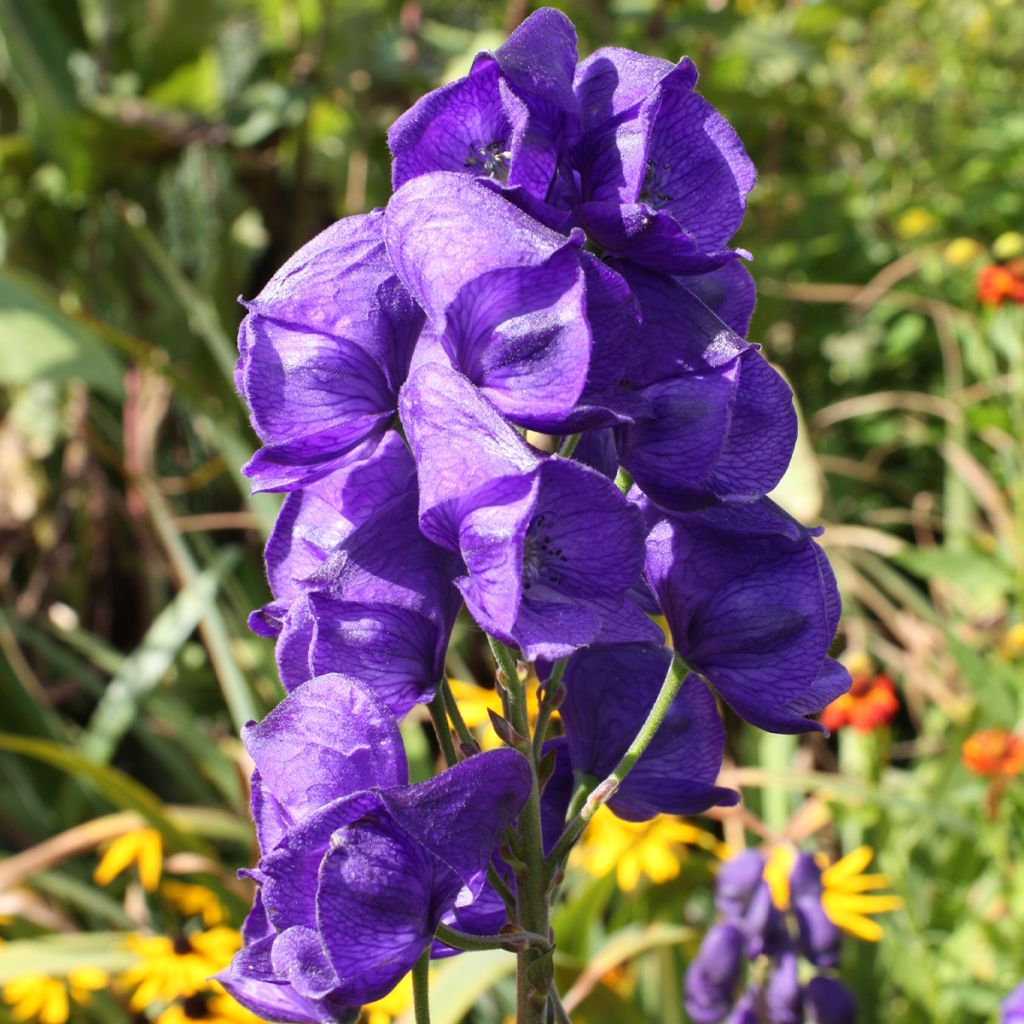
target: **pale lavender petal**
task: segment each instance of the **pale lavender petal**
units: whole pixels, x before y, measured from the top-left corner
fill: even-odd
[[[365,684],[337,673],[313,678],[295,690],[260,723],[248,723],[241,736],[266,788],[294,819],[299,819],[339,798],[369,788],[402,784],[408,776],[404,748],[394,715]]]

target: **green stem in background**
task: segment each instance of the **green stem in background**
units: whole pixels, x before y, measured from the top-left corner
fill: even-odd
[[[597,810],[613,796],[652,740],[678,693],[690,669],[680,657],[673,652],[672,661],[653,705],[638,733],[612,772],[587,795],[582,807],[570,821],[547,859],[547,875],[549,879],[556,874],[561,863]]]
[[[414,966],[412,971],[415,1024],[430,1024],[429,993],[429,976],[430,948],[429,944]]]
[[[447,677],[442,677],[439,684],[439,693],[443,700],[449,718],[461,742],[471,746],[475,744],[475,740],[465,723],[450,687]]]
[[[457,763],[458,758],[452,740],[451,732],[445,710],[445,702],[440,687],[428,706],[432,722],[439,744],[447,765],[452,766]]]
[[[797,737],[790,735],[762,733],[757,735],[758,761],[772,776],[784,776],[791,771],[798,743]],[[780,833],[784,832],[791,812],[792,797],[785,788],[777,786],[766,786],[762,794],[762,818],[769,827]]]
[[[546,937],[550,933],[547,877],[543,846],[537,761],[532,742],[528,742],[522,752],[527,756],[531,770],[531,791],[518,817],[519,851],[522,863],[516,870],[516,919],[521,930]],[[544,1024],[553,977],[552,951],[529,946],[517,954],[517,1024]],[[513,729],[523,737],[530,737],[525,683],[520,679],[516,659],[511,650],[493,637],[487,637],[507,691],[508,716]]]

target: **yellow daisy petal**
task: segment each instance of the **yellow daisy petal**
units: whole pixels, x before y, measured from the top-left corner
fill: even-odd
[[[840,880],[861,874],[870,863],[874,855],[872,848],[863,844],[844,856],[825,870],[822,875],[822,882],[826,887],[841,884]]]

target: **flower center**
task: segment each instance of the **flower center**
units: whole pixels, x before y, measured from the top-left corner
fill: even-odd
[[[541,581],[548,584],[557,585],[562,582],[559,563],[564,563],[568,561],[561,548],[554,546],[550,533],[549,521],[546,513],[541,513],[533,517],[528,527],[525,540],[522,578],[524,590],[529,590],[534,582]]]
[[[659,208],[672,200],[673,196],[663,189],[663,177],[670,171],[670,165],[666,162],[659,166],[655,161],[647,160],[644,182],[639,196],[640,200],[655,208]]]
[[[503,141],[494,141],[484,145],[478,143],[471,145],[465,163],[467,167],[480,167],[484,174],[501,182],[507,184],[511,158],[511,154]]]

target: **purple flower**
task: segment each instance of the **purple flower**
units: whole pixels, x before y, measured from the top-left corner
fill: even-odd
[[[676,515],[661,515],[639,498],[646,509],[648,525],[646,575],[667,618],[675,647],[741,717],[765,730],[792,733],[821,727],[803,716],[816,713],[849,687],[849,674],[827,655],[840,615],[840,597],[826,557],[813,540],[814,533],[796,523],[768,499],[744,506],[719,505]]]
[[[796,954],[791,951],[785,951],[773,962],[770,975],[765,986],[764,995],[766,1018],[769,1024],[803,1024],[803,1015],[802,994],[798,973],[798,964]]]
[[[360,444],[383,431],[394,415],[396,398],[423,322],[423,314],[396,277],[382,242],[383,213],[379,211],[336,222],[292,256],[255,299],[247,303],[248,313],[240,328],[236,385],[250,406],[252,424],[264,445],[244,469],[256,490],[294,490],[321,478],[345,462]]]
[[[340,670],[370,686],[398,717],[417,703],[431,700],[443,669],[445,651],[460,601],[452,582],[458,560],[423,536],[418,528],[415,465],[399,435],[390,432],[363,447],[363,458],[288,496],[267,546],[268,574],[275,600],[250,620],[258,633],[278,636],[277,655],[282,681],[289,691],[312,677]]]
[[[854,1024],[856,1015],[856,1003],[848,988],[839,980],[823,976],[816,976],[809,981],[804,991],[806,1008],[812,1024]],[[1004,1018],[1002,1024],[1013,1024],[1013,1019]]]
[[[833,967],[838,964],[842,937],[839,930],[826,914],[822,904],[823,887],[821,879],[821,871],[810,853],[798,853],[789,878],[791,908],[798,923],[800,948],[803,955],[812,963],[820,967]]]
[[[468,573],[456,581],[472,615],[488,633],[520,648],[526,659],[558,659],[614,630],[614,638],[649,639],[658,632],[627,594],[639,579],[642,556],[641,520],[611,481],[594,470],[557,457],[542,458],[529,447],[466,378],[444,367],[429,364],[418,369],[403,389],[400,402],[402,421],[417,462],[420,488],[420,527],[429,538],[462,554]]]
[[[789,462],[796,437],[796,418],[789,386],[752,345],[733,332],[681,283],[634,267],[625,273],[643,314],[639,343],[632,354],[630,374],[651,412],[617,431],[619,459],[645,494],[664,508],[682,510],[714,500],[748,502],[763,496],[779,482]]]
[[[1024,982],[1021,982],[1001,1004],[1002,1014],[1000,1024],[1024,1024]]]
[[[734,994],[742,975],[744,963],[744,937],[742,931],[731,923],[722,922],[713,926],[707,933],[696,956],[687,969],[685,980],[684,1008],[696,1024],[716,1024],[727,1016],[733,1003]]]
[[[581,177],[582,202],[576,213],[588,234],[607,251],[671,274],[703,274],[735,259],[742,251],[725,248],[744,216],[747,194],[755,183],[755,170],[736,133],[705,99],[694,92],[698,72],[688,58],[675,65],[617,48],[604,48],[582,62],[577,69],[575,87],[584,117],[582,136],[574,148],[574,160]]]
[[[775,955],[788,949],[791,945],[783,915],[774,905],[769,888],[763,880],[764,859],[757,851],[749,850],[738,854],[722,865],[717,875],[715,904],[724,917],[742,929],[747,937],[747,955],[753,958],[762,954]]]
[[[646,408],[625,381],[627,357],[634,344],[639,314],[629,288],[620,275],[581,249],[584,239],[578,230],[568,237],[549,229],[473,178],[448,172],[437,172],[416,178],[399,189],[388,204],[384,223],[388,250],[403,282],[427,312],[430,321],[416,354],[416,362],[447,362],[471,380],[504,415],[517,424],[539,430],[562,433],[625,419]]]
[[[565,672],[566,699],[560,709],[574,770],[603,779],[612,771],[647,717],[671,663],[671,652],[663,647],[637,644],[592,647],[572,655]],[[689,674],[657,732],[608,805],[621,818],[634,821],[650,819],[659,813],[686,815],[698,813],[714,805],[733,805],[739,801],[736,792],[713,785],[723,761],[724,732],[713,697],[696,675]]]
[[[242,736],[256,765],[253,783],[253,809],[263,856],[251,876],[261,885],[260,896],[270,926],[266,934],[247,945],[220,979],[237,999],[259,1012],[258,992],[247,1002],[246,978],[285,986],[315,1005],[357,1006],[385,995],[411,967],[429,944],[442,915],[451,910],[466,884],[479,881],[503,831],[512,824],[530,790],[530,769],[524,757],[511,749],[478,755],[425,782],[407,786],[404,753],[394,717],[366,686],[335,674],[312,679],[289,696],[261,723],[248,726]]]
[[[557,223],[566,219],[566,213],[548,205],[551,192],[572,187],[559,163],[579,127],[578,103],[572,88],[577,56],[576,32],[571,22],[559,10],[543,9],[528,17],[496,52],[478,54],[468,76],[425,95],[392,125],[388,138],[393,157],[393,186],[397,190],[410,179],[435,171],[457,172],[482,178],[500,188],[507,200],[518,202]]]
[[[735,1005],[725,1024],[762,1024],[759,1008],[763,1000],[761,988],[752,986],[746,990],[741,998]]]

